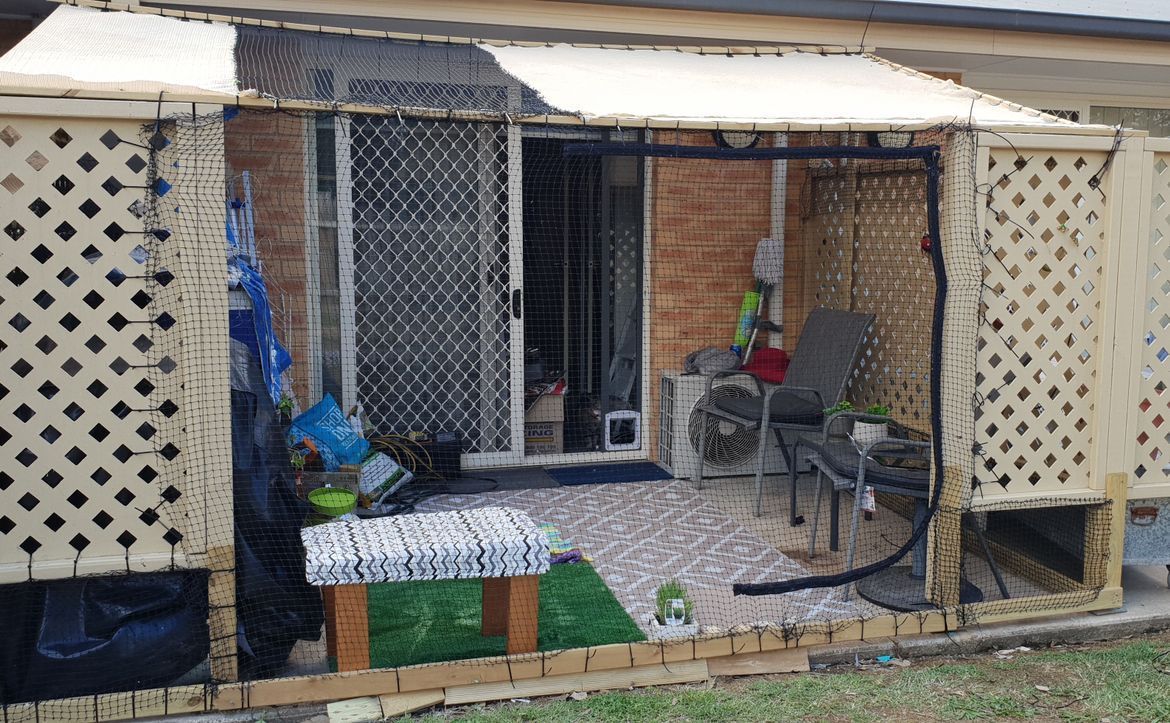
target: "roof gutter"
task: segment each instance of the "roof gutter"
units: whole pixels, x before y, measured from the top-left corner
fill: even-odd
[[[1170,41],[1170,22],[990,8],[960,7],[929,3],[876,2],[869,0],[567,0],[573,2],[658,9],[787,16],[853,21],[945,26],[1065,35],[1093,36],[1152,41]]]

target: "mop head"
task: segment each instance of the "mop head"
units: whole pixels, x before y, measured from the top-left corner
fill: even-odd
[[[759,241],[753,263],[753,273],[755,278],[766,284],[775,285],[782,281],[783,271],[783,245],[779,240],[771,238],[764,238]]]

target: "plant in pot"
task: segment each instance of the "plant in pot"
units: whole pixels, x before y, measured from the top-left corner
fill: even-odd
[[[283,422],[288,422],[292,420],[295,407],[295,402],[293,398],[286,393],[282,393],[280,400],[276,407],[279,419]]]
[[[854,405],[847,400],[843,400],[832,406],[823,410],[824,419],[828,420],[836,414],[855,411]],[[840,433],[843,429],[851,432],[853,423],[853,419],[848,419],[832,425],[832,430],[834,434]]]
[[[869,445],[883,438],[888,436],[888,425],[886,421],[879,422],[875,421],[859,421],[855,422],[852,436],[856,444],[862,447]],[[866,408],[865,414],[871,417],[879,417],[889,420],[891,409],[885,405],[875,404]]]
[[[842,400],[833,406],[823,410],[823,415],[827,418],[839,413],[854,411],[854,407],[852,403],[847,400]]]
[[[675,578],[661,584],[655,592],[656,612],[650,617],[651,637],[657,639],[680,637],[689,637],[699,634],[699,625],[695,622],[693,600],[689,597],[686,587]]]
[[[305,494],[303,480],[303,475],[307,459],[307,450],[295,448],[289,448],[289,458],[290,464],[294,471],[295,481],[295,492],[298,498],[305,499]]]

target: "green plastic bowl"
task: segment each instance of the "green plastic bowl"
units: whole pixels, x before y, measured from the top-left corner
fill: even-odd
[[[357,498],[353,492],[344,488],[324,487],[310,491],[308,498],[313,507],[318,513],[334,517],[343,515],[353,510],[356,506]]]

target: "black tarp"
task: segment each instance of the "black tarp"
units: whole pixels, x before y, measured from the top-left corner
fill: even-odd
[[[283,425],[279,424],[256,359],[246,344],[232,340],[231,347],[232,463],[233,467],[238,629],[241,677],[251,678],[274,674],[284,664],[297,640],[318,640],[324,620],[320,592],[306,582],[299,530],[311,508],[295,495],[295,485]]]

